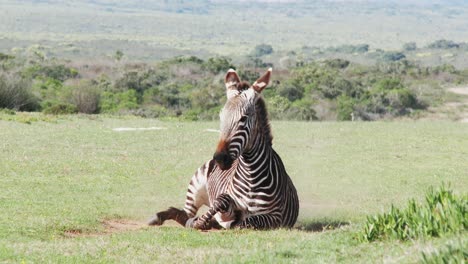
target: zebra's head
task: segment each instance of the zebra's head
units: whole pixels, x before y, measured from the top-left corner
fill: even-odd
[[[271,68],[252,85],[241,81],[235,70],[231,69],[226,74],[225,81],[227,101],[220,114],[220,139],[215,153],[213,157],[219,167],[224,170],[230,168],[234,160],[244,153],[252,149],[255,144],[271,144],[272,138],[270,132],[270,127],[264,101],[260,94],[268,84],[271,76],[272,69]]]

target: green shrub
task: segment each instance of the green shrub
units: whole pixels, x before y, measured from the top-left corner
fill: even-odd
[[[412,51],[417,49],[417,44],[414,42],[407,42],[409,43],[405,43],[403,46],[403,50],[406,51]]]
[[[51,104],[43,109],[43,113],[48,114],[58,115],[65,114],[73,114],[78,112],[78,110],[76,106],[71,104],[63,103],[57,103],[55,104]]]
[[[2,114],[11,115],[15,115],[16,113],[16,112],[10,109],[2,108],[0,108],[0,113]]]
[[[290,107],[286,112],[286,114],[283,119],[292,120],[303,120],[308,121],[317,120],[316,112],[314,108],[315,105],[313,101],[305,99],[301,99],[303,100],[298,100],[293,102]]]
[[[137,94],[135,90],[129,90],[124,92],[118,93],[108,92],[104,92],[101,94],[100,101],[101,111],[107,113],[115,113],[120,110],[127,109],[134,109],[138,108],[138,101]]]
[[[278,86],[277,91],[278,95],[279,95],[287,99],[292,102],[298,100],[302,98],[304,94],[304,88],[300,86],[298,86],[288,82],[285,83]]]
[[[269,116],[270,114],[271,119],[282,119],[284,115],[284,113],[288,110],[291,105],[291,102],[287,99],[283,97],[278,95],[274,95],[274,96],[267,99],[266,102],[268,110]]]
[[[231,63],[231,59],[226,57],[212,57],[214,58],[210,58],[203,64],[204,68],[214,74],[217,74],[221,72],[225,73],[224,72],[231,68],[235,68]]]
[[[365,53],[369,51],[369,45],[367,44],[360,44],[356,45],[343,45],[335,47],[331,47],[327,48],[327,51],[331,52],[346,53]]]
[[[66,99],[68,103],[75,105],[77,110],[81,113],[92,114],[98,113],[100,108],[100,92],[98,88],[89,81],[84,81],[72,86],[67,90]]]
[[[273,49],[271,45],[265,44],[262,44],[255,46],[253,53],[253,54],[255,57],[259,57],[273,53]]]
[[[40,109],[39,99],[32,91],[31,81],[22,77],[18,75],[12,75],[0,74],[0,108],[5,108],[17,110],[22,111],[34,111]]]
[[[367,97],[360,100],[365,103],[366,108],[368,112],[382,115],[387,114],[396,116],[408,113],[412,109],[417,109],[421,107],[414,92],[403,86],[402,80],[390,78],[386,78],[378,81],[365,96]]]
[[[351,120],[352,118],[352,114],[354,111],[355,100],[352,98],[345,95],[344,95],[337,97],[337,119],[341,121]]]
[[[385,61],[389,62],[398,61],[403,59],[407,57],[401,52],[384,52],[382,55],[382,59]]]
[[[428,45],[427,47],[433,49],[444,49],[459,48],[460,46],[459,44],[454,42],[454,41],[442,39],[433,42]]]
[[[28,77],[35,78],[40,77],[47,78],[51,78],[62,82],[68,79],[77,77],[79,73],[76,69],[70,68],[65,66],[61,64],[57,65],[42,65],[39,64],[23,69],[23,75]]]
[[[343,69],[349,66],[350,62],[350,61],[342,59],[336,58],[338,59],[329,59],[324,61],[325,64],[330,67],[333,68]]]
[[[427,192],[424,204],[419,204],[413,199],[408,202],[407,208],[401,210],[391,205],[390,212],[368,217],[364,229],[358,238],[362,241],[371,241],[390,238],[404,240],[426,237],[440,237],[446,234],[455,233],[465,231],[468,226],[468,197],[465,195],[461,196],[457,196],[450,190],[447,187],[443,186],[437,190],[431,189]]]

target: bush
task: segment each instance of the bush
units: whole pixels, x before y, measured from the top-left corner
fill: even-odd
[[[99,112],[100,102],[100,92],[96,86],[89,82],[80,82],[77,86],[73,87],[69,96],[69,100],[71,104],[75,105],[79,113],[93,114]]]
[[[433,49],[444,49],[459,48],[460,45],[459,44],[454,42],[454,41],[442,39],[429,44],[427,47]]]
[[[403,50],[406,51],[412,51],[417,49],[417,46],[415,42],[408,42],[410,43],[405,43],[403,46]]]
[[[344,95],[337,97],[337,119],[341,121],[352,120],[352,115],[354,111],[355,100],[345,95]]]
[[[18,75],[12,75],[0,74],[0,108],[5,108],[12,109],[20,111],[37,111],[40,107],[39,102],[39,98],[33,94],[32,90],[31,81],[22,77]]]
[[[138,108],[137,95],[135,90],[127,90],[129,91],[118,93],[108,92],[104,92],[101,94],[100,101],[101,111],[107,113],[115,113],[120,110],[127,109],[134,109]]]
[[[382,56],[382,60],[390,62],[397,61],[401,60],[407,57],[401,52],[384,52]]]
[[[298,100],[292,103],[291,107],[290,107],[286,113],[285,119],[292,120],[303,120],[308,121],[317,120],[316,112],[314,108],[314,104],[311,100],[301,99],[303,100]]]
[[[325,64],[330,67],[333,68],[343,69],[349,66],[350,62],[350,61],[337,58],[339,59],[329,59],[324,61]]]
[[[224,57],[216,57],[212,58],[209,58],[204,64],[204,68],[214,74],[217,74],[221,72],[225,73],[224,72],[231,68],[235,68],[231,63],[231,59]]]
[[[71,104],[61,103],[57,103],[55,104],[51,104],[47,106],[43,109],[43,113],[48,114],[58,115],[65,114],[73,114],[78,112],[78,110],[76,106]]]
[[[68,79],[77,77],[78,73],[75,69],[64,66],[66,65],[35,65],[24,70],[23,75],[34,78],[40,77],[47,78],[52,78],[58,80],[62,82]]]
[[[291,104],[289,100],[283,97],[278,95],[274,95],[273,97],[269,98],[266,101],[267,106],[269,114],[272,120],[273,119],[282,119],[284,115],[284,114],[289,108]]]
[[[468,226],[468,198],[466,195],[459,197],[446,187],[442,186],[438,190],[430,189],[426,194],[425,204],[419,204],[413,199],[409,201],[407,207],[401,210],[392,205],[390,212],[368,217],[363,230],[359,237],[361,241],[372,241],[391,238],[395,239],[406,240],[427,237],[440,237],[446,234],[456,233],[464,231]]]
[[[357,45],[342,45],[337,47],[333,47],[327,48],[327,51],[333,52],[344,53],[364,53],[368,52],[369,48],[369,45],[367,44],[359,44]]]
[[[254,49],[253,54],[255,57],[259,57],[273,53],[273,49],[271,45],[265,44],[259,44],[261,45],[257,45]]]
[[[409,109],[415,109],[420,108],[416,95],[411,91],[403,86],[402,82],[398,79],[387,78],[381,80],[375,84],[369,92],[367,99],[363,100],[367,106],[367,111],[372,113],[398,115],[406,114]]]
[[[303,87],[297,86],[293,84],[289,83],[285,83],[284,85],[280,85],[277,89],[277,93],[281,96],[288,99],[288,100],[292,102],[298,100],[302,98],[304,94],[304,91]]]

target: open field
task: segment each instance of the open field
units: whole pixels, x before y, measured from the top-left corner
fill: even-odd
[[[301,207],[298,228],[293,230],[200,232],[181,228],[170,223],[162,227],[146,227],[143,222],[155,212],[172,205],[181,207],[184,201],[185,191],[191,175],[214,151],[218,135],[206,129],[217,129],[218,122],[180,122],[133,118],[113,118],[102,116],[79,116],[45,117],[41,115],[28,114],[44,120],[27,124],[5,120],[6,116],[0,113],[0,226],[0,262],[156,262],[180,263],[185,262],[305,262],[309,263],[358,262],[418,262],[421,258],[421,252],[437,248],[451,241],[466,241],[466,233],[456,236],[407,242],[389,241],[370,243],[359,243],[355,238],[367,215],[377,213],[389,208],[391,203],[401,206],[410,198],[422,199],[425,191],[429,186],[449,182],[456,193],[464,193],[468,187],[468,124],[455,122],[347,122],[337,123],[273,122],[274,146],[282,158],[299,192]],[[114,128],[151,128],[155,129],[134,131]]]

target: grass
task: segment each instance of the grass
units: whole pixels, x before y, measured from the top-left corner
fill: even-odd
[[[204,130],[218,128],[218,122],[181,122],[134,118],[118,118],[80,115],[57,118],[52,123],[43,118],[29,124],[0,118],[0,209],[0,262],[69,262],[78,263],[101,262],[264,262],[332,263],[337,262],[418,262],[428,247],[444,252],[445,245],[461,240],[467,233],[407,241],[389,240],[361,244],[357,237],[368,215],[388,210],[391,204],[402,207],[410,197],[422,202],[426,188],[445,182],[451,182],[454,193],[463,194],[468,186],[468,126],[462,123],[446,122],[307,123],[299,122],[273,122],[274,146],[282,158],[299,192],[301,207],[298,228],[293,230],[257,231],[233,230],[214,232],[202,232],[180,228],[170,223],[162,227],[144,227],[139,229],[116,232],[106,232],[103,222],[109,220],[145,222],[152,214],[169,206],[182,207],[187,185],[192,174],[214,151],[218,135]],[[116,132],[111,129],[119,127],[162,127],[162,130]],[[67,231],[76,231],[79,235],[71,237],[66,235]]]
[[[466,263],[468,256],[468,241],[466,236],[459,240],[452,242],[448,243],[444,246],[437,250],[430,250],[426,252],[423,252],[422,257],[422,263],[428,264],[447,263],[454,263],[452,264],[460,263]]]

